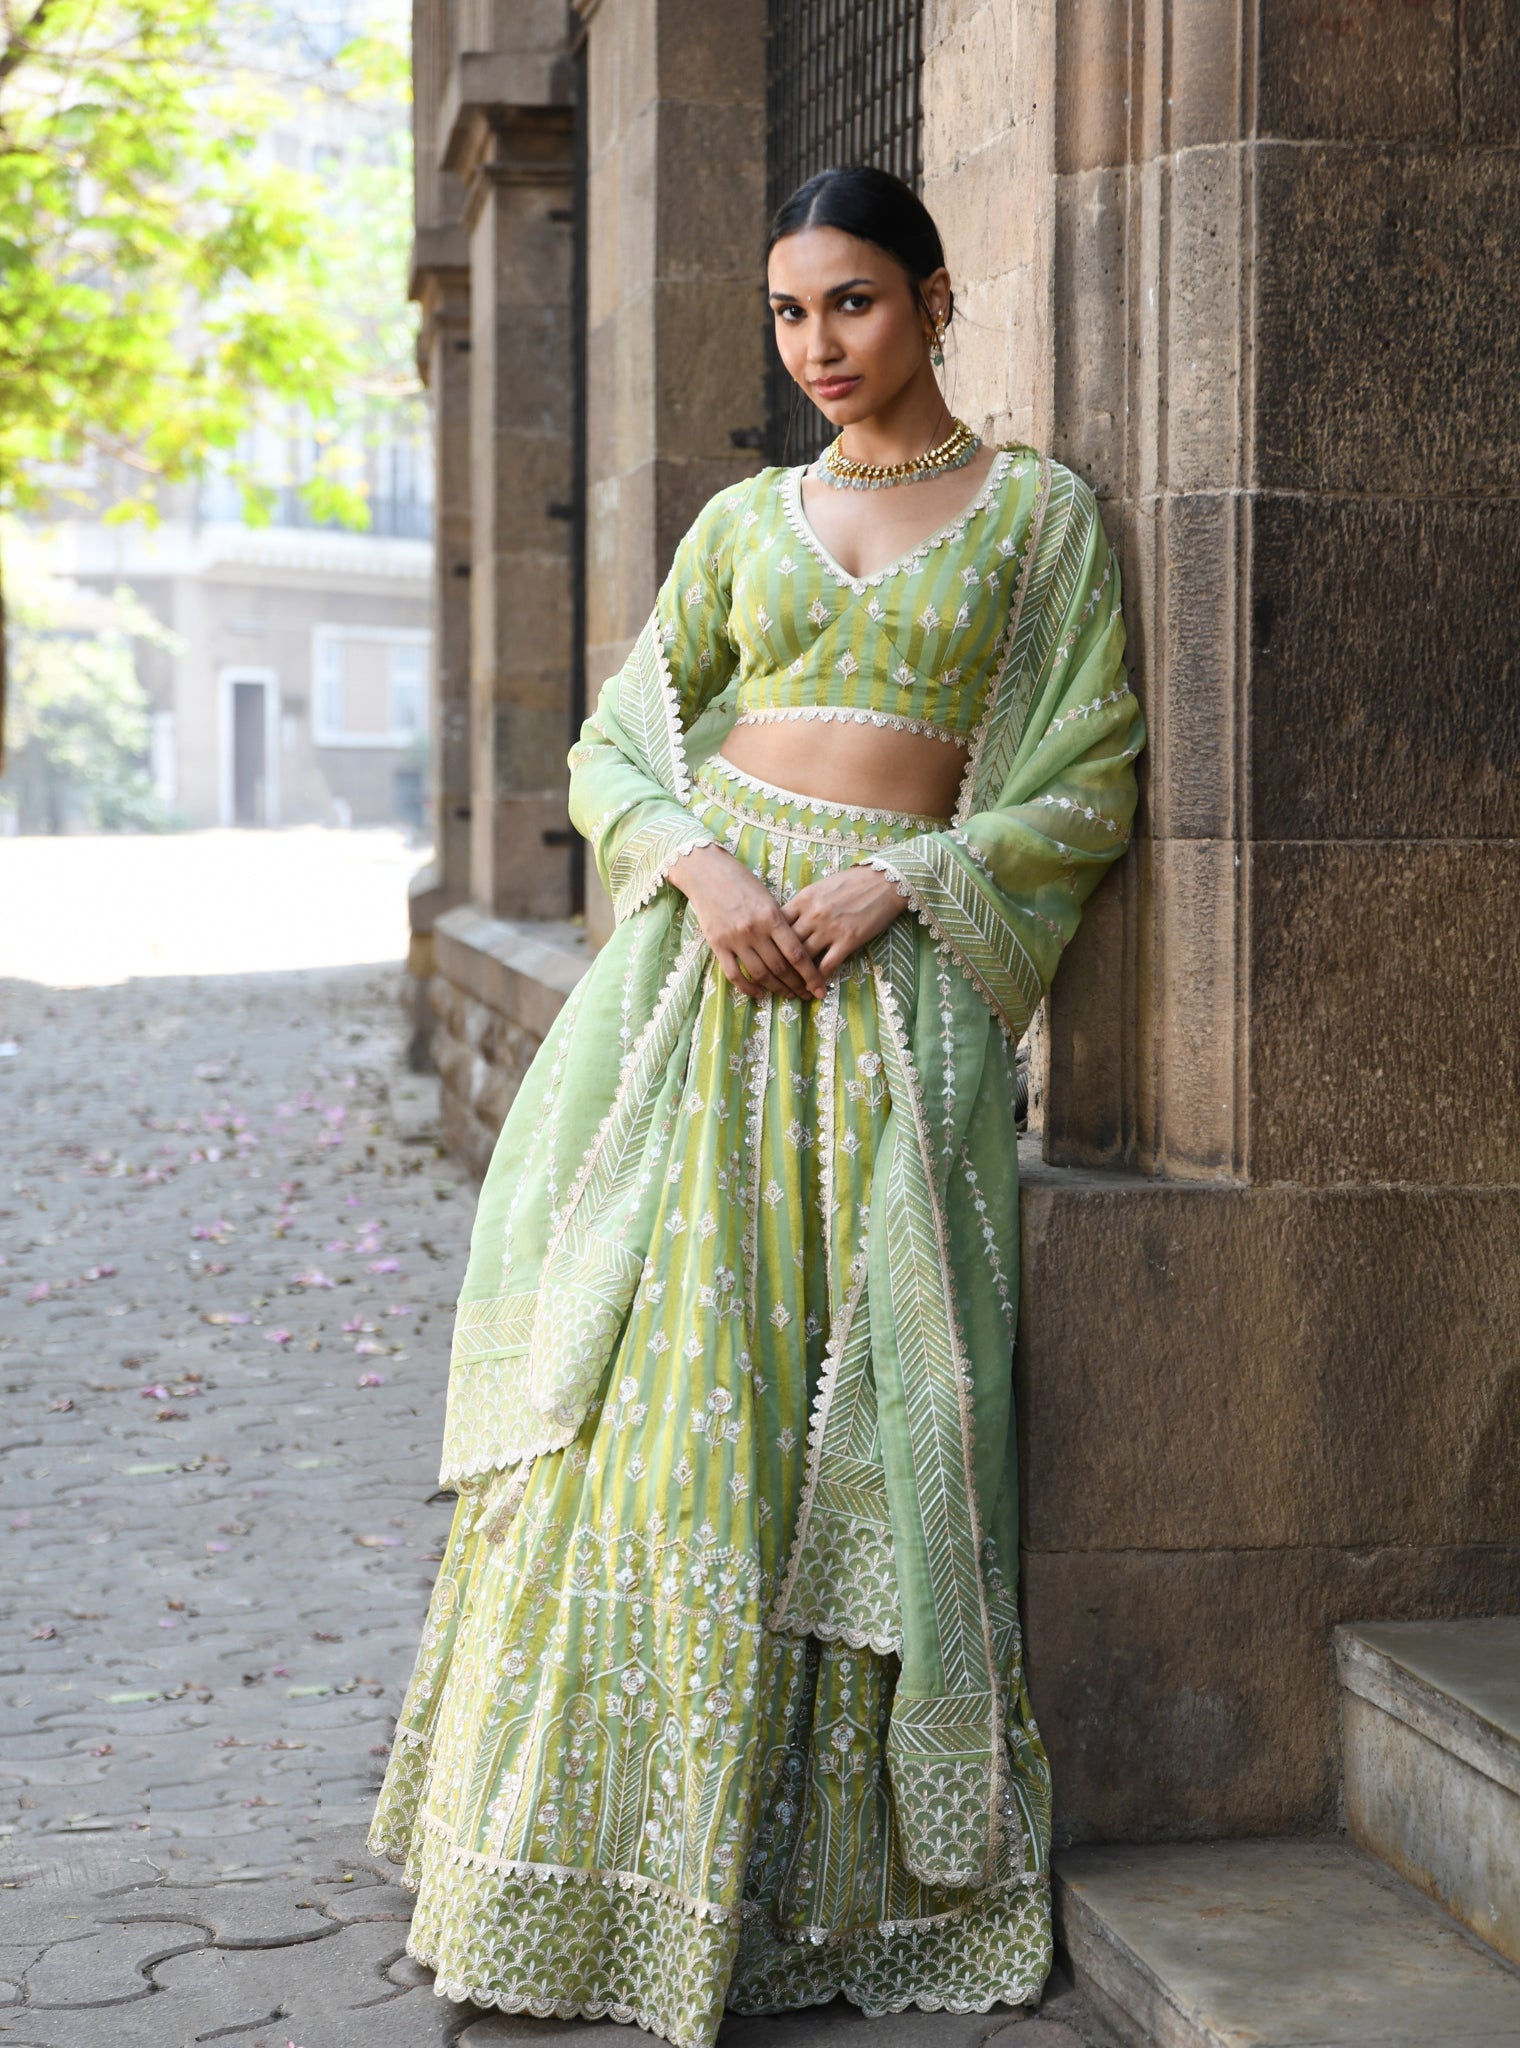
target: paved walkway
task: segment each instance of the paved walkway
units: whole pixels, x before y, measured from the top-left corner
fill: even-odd
[[[435,1493],[449,1327],[473,1210],[473,1188],[425,1135],[426,1105],[400,1067],[404,1027],[395,964],[107,980],[140,967],[143,933],[118,920],[95,980],[80,927],[33,916],[29,944],[68,988],[13,980],[0,993],[0,1355],[6,1399],[0,1449],[6,1643],[0,1681],[0,2048],[167,2048],[225,2038],[257,2048],[485,2048],[511,2040],[628,2042],[629,2031],[490,2017],[440,1999],[403,1949],[410,1900],[362,1843],[451,1507]],[[1019,2048],[1067,2048],[1098,2035],[1072,2000],[1056,1998],[1032,2024],[1012,2013],[867,2022],[845,2007],[725,2028],[725,2048],[803,2048],[869,2027],[879,2048],[968,2048],[1020,2023]],[[364,877],[324,846],[307,876],[348,878],[361,935],[396,864]],[[163,887],[189,883],[195,842],[183,839],[180,868],[153,849]],[[325,928],[343,923],[315,884],[305,912]],[[222,853],[256,884],[259,854],[244,844]],[[289,841],[271,836],[264,880],[289,857]],[[248,951],[218,940],[217,965],[239,967]],[[93,841],[98,870],[116,851]]]

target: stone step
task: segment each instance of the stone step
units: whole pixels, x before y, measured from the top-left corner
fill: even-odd
[[[1520,2048],[1520,1974],[1374,1860],[1341,1840],[1272,1839],[1139,1847],[1087,1847],[1064,1851],[1055,1861],[1058,1924],[1077,1990],[1130,2048],[1436,2048]]]
[[[1520,1616],[1488,1619],[1346,1625],[1335,1632],[1341,1689],[1346,1823],[1352,1838],[1437,1902],[1511,1961],[1520,1964]]]

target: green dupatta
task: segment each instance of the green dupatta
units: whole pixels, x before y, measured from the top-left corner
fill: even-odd
[[[872,856],[912,909],[871,946],[893,1110],[872,1187],[867,1258],[831,1333],[811,1428],[803,1506],[771,1626],[842,1637],[901,1655],[887,1755],[906,1862],[925,1882],[974,1886],[989,1878],[1008,1800],[1008,1636],[1018,1537],[1009,1362],[1016,1305],[1017,1161],[980,1146],[975,1111],[993,1022],[1016,1043],[1050,981],[1087,896],[1128,844],[1144,722],[1122,671],[1121,583],[1090,489],[1061,464],[1032,458],[1015,528],[1019,568],[995,673],[951,823]],[[590,843],[617,918],[606,961],[571,994],[513,1104],[481,1197],[454,1339],[442,1475],[447,1485],[565,1447],[595,1400],[643,1268],[658,1187],[644,1165],[648,1143],[679,1090],[708,955],[693,912],[664,876],[681,853],[712,840],[688,807],[691,757],[722,742],[737,654],[723,626],[733,564],[770,471],[717,494],[682,541],[651,615],[571,752],[570,816]],[[855,1386],[874,1377],[880,1461],[862,1472],[846,1419]],[[976,1213],[950,1167],[970,1162]],[[861,1559],[841,1591],[840,1544]]]

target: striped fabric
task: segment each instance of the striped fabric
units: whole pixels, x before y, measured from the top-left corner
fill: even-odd
[[[891,1113],[894,1058],[877,996],[883,941],[840,974],[824,1003],[742,997],[708,964],[677,1085],[642,1154],[660,1193],[639,1283],[600,1397],[565,1450],[464,1485],[371,1836],[419,1891],[410,1944],[447,1994],[512,2011],[630,2018],[688,2048],[708,2048],[724,2011],[765,2012],[846,1994],[873,2014],[920,2002],[964,2011],[1036,1999],[1049,1965],[1049,1776],[1022,1682],[1017,1612],[1004,1582],[994,1591],[997,1669],[1012,1707],[1000,1748],[1004,1812],[995,1867],[977,1887],[926,1884],[904,1865],[886,1760],[900,1641],[864,1292],[870,1186]],[[811,880],[921,829],[925,820],[791,801],[718,762],[698,769],[692,813],[783,899]],[[1014,1147],[1012,1074],[1003,1040],[983,1018],[998,1083],[987,1091],[987,1143]],[[856,1342],[848,1384],[820,1408],[829,1339],[850,1301]],[[812,1419],[821,1484],[797,1554]],[[877,1602],[876,1647],[853,1643],[863,1593]],[[847,1422],[844,1462],[817,1453]]]

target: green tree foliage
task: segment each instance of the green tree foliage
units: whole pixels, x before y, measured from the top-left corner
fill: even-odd
[[[24,830],[58,832],[72,825],[96,830],[161,829],[171,822],[154,791],[145,763],[149,744],[149,707],[134,661],[133,640],[173,650],[173,638],[127,589],[118,589],[110,598],[71,585],[47,573],[35,540],[10,521],[4,537],[16,592],[11,619],[11,764],[5,799]]]
[[[0,510],[34,508],[59,489],[59,465],[76,465],[95,450],[136,479],[106,515],[151,514],[156,486],[191,476],[218,452],[236,475],[235,453],[260,409],[277,400],[324,418],[361,383],[376,342],[361,332],[366,306],[354,290],[358,256],[343,251],[325,191],[257,146],[288,104],[293,81],[281,68],[280,26],[255,0],[0,0]],[[303,486],[315,514],[364,523],[363,501],[336,470],[319,467]],[[358,92],[395,91],[395,54],[382,35],[356,42],[348,75]],[[363,289],[374,299],[376,266],[371,262]],[[389,223],[397,209],[391,189],[382,216]]]

